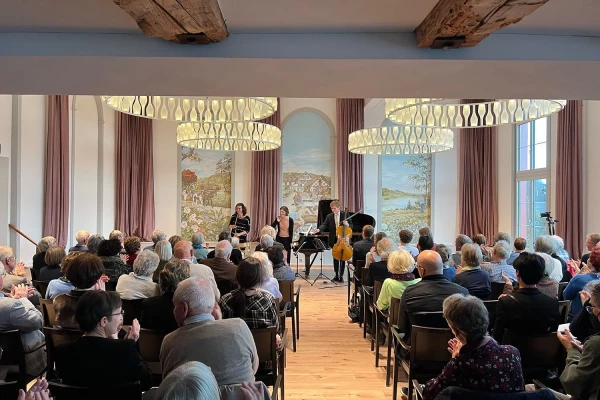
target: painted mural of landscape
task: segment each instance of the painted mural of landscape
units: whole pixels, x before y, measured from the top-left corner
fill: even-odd
[[[231,186],[232,152],[225,152],[205,151],[182,147],[181,152],[181,172],[182,176],[181,207],[181,236],[189,239],[194,232],[203,233],[207,241],[215,241],[220,232],[227,229],[231,212]]]

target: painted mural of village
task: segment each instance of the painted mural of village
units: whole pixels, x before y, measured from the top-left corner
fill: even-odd
[[[308,224],[313,224],[313,228],[316,228],[318,212],[318,202],[322,199],[329,198],[331,193],[331,177],[323,175],[305,172],[283,172],[283,202],[289,207],[295,222],[296,227]]]

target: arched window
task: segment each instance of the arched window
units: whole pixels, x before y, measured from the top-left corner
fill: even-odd
[[[316,228],[319,200],[331,198],[332,192],[332,157],[331,138],[333,133],[332,124],[319,113],[311,111],[300,111],[287,118],[284,122],[282,133],[283,137],[282,149],[283,179],[283,204],[290,208],[290,215],[296,222],[296,228],[311,225]]]

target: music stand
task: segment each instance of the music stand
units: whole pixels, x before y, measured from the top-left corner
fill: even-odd
[[[299,253],[302,248],[307,243],[306,239],[300,246],[299,248],[294,251],[294,254],[296,258],[296,269],[295,276],[300,278],[304,280],[313,287],[314,283],[311,283],[309,279],[307,279],[304,275],[300,274],[299,273]],[[310,255],[304,255],[306,256],[304,257],[308,256]]]
[[[323,278],[328,280],[337,286],[337,283],[330,278],[323,274],[323,268],[322,255],[325,249],[325,246],[321,240],[315,237],[314,239],[316,247],[320,250],[322,251],[319,252],[320,258],[320,272],[314,280],[311,286],[314,285],[319,278]]]

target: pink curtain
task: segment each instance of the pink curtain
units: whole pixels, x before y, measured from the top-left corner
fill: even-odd
[[[337,150],[338,182],[338,198],[342,207],[346,207],[351,211],[359,212],[364,206],[364,185],[363,178],[364,156],[352,153],[348,151],[348,138],[351,132],[364,128],[364,99],[337,99],[336,109],[337,113]]]
[[[151,119],[137,117],[122,113],[118,113],[116,141],[116,209],[115,228],[129,235],[137,236],[145,240],[151,240],[151,236],[155,223],[154,183],[153,172],[153,132]]]
[[[491,239],[498,231],[497,176],[497,152],[496,140],[497,128],[460,129],[459,164],[459,233],[472,236],[480,233]]]
[[[48,95],[46,152],[45,165],[44,215],[43,224],[43,236],[55,236],[59,245],[66,246],[67,242],[69,215],[69,103],[67,95]]]
[[[565,248],[573,258],[577,259],[581,257],[581,253],[585,240],[583,229],[583,197],[582,164],[583,153],[582,146],[582,101],[576,100],[570,100],[562,111],[558,115],[557,155],[556,218],[559,222],[556,225],[556,233],[565,240]]]
[[[248,241],[258,241],[261,228],[272,222],[277,216],[280,205],[279,200],[281,183],[282,163],[282,154],[281,147],[275,150],[263,151],[257,151],[252,153],[251,169],[251,174],[253,181],[251,187],[251,204],[249,212],[251,221],[251,228],[248,237]],[[277,127],[281,128],[281,116],[279,106],[278,110],[270,117],[260,121]]]

